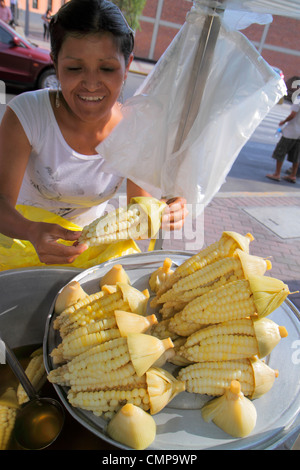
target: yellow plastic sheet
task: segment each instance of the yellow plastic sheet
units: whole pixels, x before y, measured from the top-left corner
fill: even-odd
[[[33,246],[30,242],[16,239],[13,239],[0,234],[0,271],[25,267],[46,266],[50,266],[41,263]],[[92,266],[97,265],[110,259],[130,254],[142,252],[134,240],[122,240],[110,244],[97,247],[90,247],[75,259],[73,263],[63,266],[74,267],[81,269],[86,269]],[[33,221],[40,221],[58,224],[69,230],[82,230],[80,227],[65,219],[55,214],[40,208],[24,205],[17,205],[17,210],[26,218]],[[72,245],[73,242],[63,241],[61,242],[67,245]]]

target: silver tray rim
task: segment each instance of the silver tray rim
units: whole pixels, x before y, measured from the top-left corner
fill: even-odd
[[[286,425],[276,430],[270,429],[270,435],[265,435],[255,440],[255,434],[241,439],[234,439],[228,444],[224,443],[202,448],[200,449],[217,450],[273,450],[295,433],[300,432],[300,395],[297,409],[293,416]],[[67,284],[73,280],[82,281],[87,277],[105,269],[108,269],[115,264],[120,264],[124,265],[124,269],[130,269],[131,264],[149,263],[151,267],[151,272],[160,265],[166,257],[181,258],[181,262],[196,253],[193,252],[166,250],[127,255],[117,258],[112,259],[98,265],[91,267],[76,274]],[[132,450],[131,448],[117,442],[110,438],[106,433],[106,423],[100,429],[96,422],[100,420],[90,412],[75,408],[68,403],[67,398],[67,387],[63,387],[53,384],[55,390],[65,407],[74,419],[98,437],[117,448],[121,449]],[[49,335],[54,314],[53,312],[56,299],[64,286],[62,286],[55,297],[51,306],[46,320],[43,344],[44,363],[47,374],[53,369],[49,355],[50,351],[49,346]],[[300,313],[294,304],[287,298],[284,304],[299,322],[299,338],[300,336]],[[172,450],[174,447],[156,447],[151,445],[146,450]],[[188,445],[186,450],[197,450],[199,447],[190,447]],[[146,258],[158,258],[151,262]],[[177,258],[176,262],[180,264],[180,262]]]

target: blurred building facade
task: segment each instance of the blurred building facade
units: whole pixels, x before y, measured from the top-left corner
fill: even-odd
[[[186,15],[192,6],[192,0],[147,0],[140,21],[140,28],[136,33],[135,57],[141,59],[157,61],[171,42],[184,22]],[[273,22],[266,26],[255,24],[244,30],[242,32],[255,46],[268,63],[281,69],[287,79],[293,76],[300,76],[300,20],[277,16],[273,16]],[[27,7],[30,12],[30,28],[42,27],[41,15],[50,7],[53,15],[66,0],[18,0],[18,8],[21,22]],[[7,4],[11,0],[6,0]]]

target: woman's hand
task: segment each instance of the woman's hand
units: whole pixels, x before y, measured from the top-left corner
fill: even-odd
[[[66,229],[59,225],[42,222],[32,223],[28,239],[33,245],[41,262],[47,264],[67,264],[71,263],[83,252],[87,249],[86,245],[68,246],[57,242],[59,239],[69,241],[77,241],[81,233],[80,231],[74,231]]]
[[[186,200],[180,197],[176,197],[166,201],[167,206],[164,210],[162,217],[162,229],[168,231],[179,230],[184,225],[185,219],[188,213],[186,206]]]

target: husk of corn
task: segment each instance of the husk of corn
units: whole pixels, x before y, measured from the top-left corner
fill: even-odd
[[[144,316],[130,312],[119,310],[115,310],[114,315],[115,313],[116,322],[119,330],[122,337],[126,337],[132,333],[145,333],[153,325],[158,323],[156,316],[154,314],[146,316]]]
[[[19,409],[20,407],[17,397],[17,393],[16,392],[12,387],[8,387],[5,391],[0,397],[0,404],[1,406],[5,406],[10,408]]]
[[[263,317],[267,316],[275,310],[285,301],[287,297],[290,293],[288,286],[282,281],[278,279],[266,276],[252,275],[248,277],[248,279],[253,297],[254,303],[259,317]]]
[[[240,260],[245,278],[247,279],[251,276],[256,275],[264,275],[266,271],[272,269],[272,265],[270,260],[257,256],[252,255],[240,249],[236,249],[236,254]]]
[[[158,290],[165,281],[167,277],[171,275],[174,271],[172,269],[171,271],[172,261],[171,259],[167,257],[164,261],[162,266],[161,266],[156,270],[152,273],[149,279],[149,285],[151,289],[153,292],[157,292]]]
[[[130,279],[128,275],[121,264],[115,264],[100,280],[100,288],[102,288],[107,285],[109,286],[113,286],[117,284],[118,283],[127,284],[131,285]]]
[[[150,414],[138,407],[130,403],[128,403],[122,407],[111,420],[108,424],[107,429],[107,433],[112,439],[136,450],[142,450],[147,448],[154,440],[156,436],[156,423]]]
[[[280,326],[276,323],[270,319],[262,317],[264,318],[254,319],[253,321],[253,325],[258,345],[259,354],[257,355],[261,358],[265,357],[270,354],[277,344],[279,344],[280,340],[288,336],[288,332],[284,326]]]
[[[254,379],[254,388],[253,393],[248,397],[251,399],[256,399],[268,392],[273,386],[276,378],[278,377],[278,371],[271,368],[263,361],[255,357],[249,358],[252,367]]]
[[[248,233],[244,236],[238,233],[239,232],[229,231],[225,231],[221,234],[223,238],[231,238],[237,243],[238,247],[239,248],[249,254],[249,250],[250,242],[254,240],[254,238],[252,234]]]
[[[147,306],[149,298],[149,293],[147,290],[142,292],[128,284],[122,283],[118,283],[117,286],[122,292],[123,297],[124,301],[128,302],[129,306],[131,312],[136,313],[143,315],[147,312]]]
[[[177,379],[171,374],[165,370],[157,367],[151,367],[146,373],[146,377],[147,387],[150,403],[150,412],[152,415],[157,413],[163,409],[174,397],[185,390],[185,383],[182,381]]]
[[[236,380],[233,380],[230,386],[221,397],[215,398],[203,406],[201,411],[203,419],[207,422],[213,421],[216,425],[228,434],[234,437],[239,438],[245,437],[249,435],[255,427],[257,419],[257,414],[255,406],[241,391],[240,383]]]
[[[58,295],[55,302],[54,311],[56,314],[60,314],[64,310],[70,306],[73,305],[80,300],[86,298],[88,294],[84,291],[79,282],[76,281],[72,281],[64,287]]]
[[[160,229],[162,213],[166,206],[166,203],[159,200],[155,198],[149,197],[135,197],[130,200],[129,208],[133,206],[133,205],[137,205],[147,217],[147,223],[148,229],[146,233],[142,233],[141,238],[154,238]]]
[[[168,338],[161,340],[153,336],[145,334],[133,333],[127,336],[127,342],[130,358],[137,375],[140,377],[157,361],[160,356],[167,350],[174,347],[174,346],[170,338]]]

